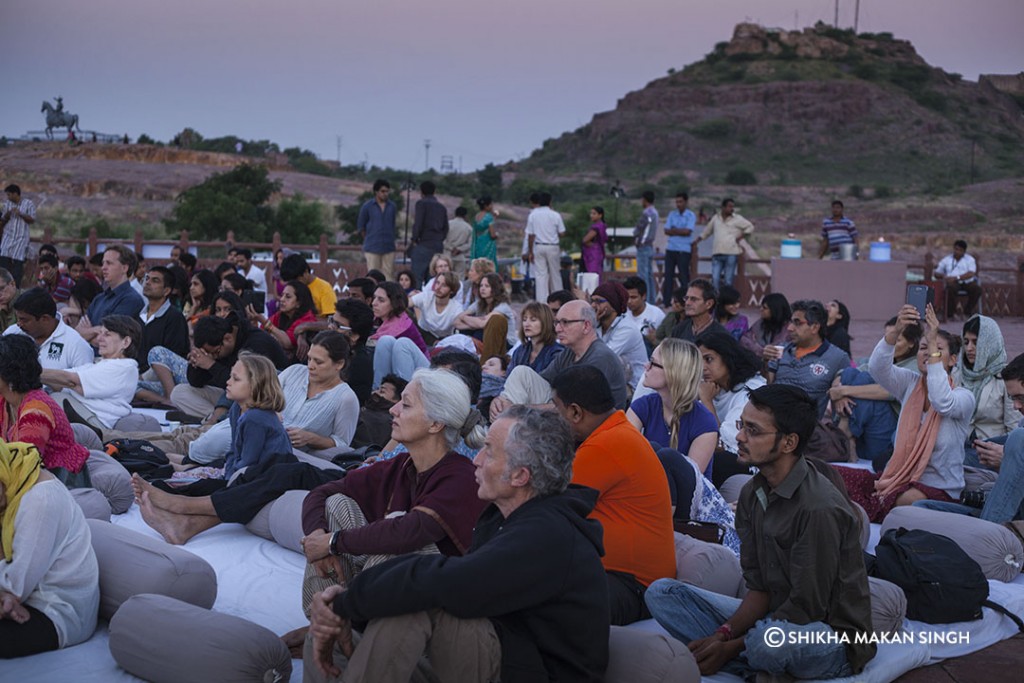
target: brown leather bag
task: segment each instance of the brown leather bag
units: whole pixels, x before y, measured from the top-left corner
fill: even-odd
[[[713,522],[709,522],[687,519],[673,519],[674,531],[697,539],[706,542],[716,544],[722,544],[725,536],[725,527],[720,524]]]

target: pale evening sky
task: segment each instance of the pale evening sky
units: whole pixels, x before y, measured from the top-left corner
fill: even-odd
[[[718,42],[730,39],[735,24],[747,20],[788,29],[833,19],[834,0],[514,0],[435,0],[429,3],[406,0],[173,0],[4,0],[0,31],[8,71],[0,112],[0,134],[16,137],[45,126],[39,103],[61,94],[67,110],[79,115],[82,129],[167,140],[189,125],[208,138],[231,134],[310,149],[328,160],[337,156],[336,135],[344,136],[340,160],[423,170],[424,139],[431,138],[430,163],[436,168],[445,154],[466,171],[528,155],[545,140],[587,123],[594,113],[613,109],[619,97],[704,56]],[[1017,73],[1024,70],[1024,3],[1020,0],[861,0],[859,31],[887,31],[912,42],[926,61],[975,81],[980,73]],[[855,0],[841,0],[840,24],[852,27]]]

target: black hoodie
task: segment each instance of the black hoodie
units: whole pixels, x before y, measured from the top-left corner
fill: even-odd
[[[608,661],[609,611],[606,574],[601,563],[603,530],[598,522],[587,519],[599,495],[594,489],[572,485],[565,493],[532,499],[515,510],[506,520],[493,504],[482,513],[474,530],[473,544],[467,556],[415,555],[400,557],[362,572],[334,602],[334,611],[355,622],[439,608],[459,618],[491,618],[502,645],[502,682],[553,680],[566,682],[603,680]]]

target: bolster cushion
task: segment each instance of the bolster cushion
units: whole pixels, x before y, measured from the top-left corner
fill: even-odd
[[[743,585],[742,571],[737,556],[725,546],[706,542],[676,532],[674,533],[676,556],[676,578],[680,581],[720,594],[732,597],[741,596]]]
[[[986,578],[1006,582],[1012,581],[1021,573],[1024,551],[1020,540],[1008,529],[1001,525],[974,517],[913,506],[900,506],[893,509],[882,522],[881,535],[890,529],[918,529],[948,537],[963,549],[965,553],[979,564]]]
[[[292,670],[291,656],[287,647],[274,633],[263,627],[242,618],[205,609],[161,595],[144,594],[133,597],[124,603],[110,622],[109,648],[117,664],[135,676],[156,683],[177,683],[183,681],[194,683],[233,683],[289,680]]]
[[[92,487],[102,493],[107,499],[114,514],[121,514],[127,511],[134,501],[134,493],[131,486],[131,475],[123,465],[109,455],[100,451],[90,451],[86,466],[88,470]]]
[[[100,492],[93,488],[80,488],[78,489],[71,489],[69,492],[74,500],[80,507],[86,519],[94,519],[109,522],[111,515],[111,507],[106,497]]]
[[[292,490],[284,493],[275,501],[269,516],[269,525],[271,534],[275,542],[284,547],[302,554],[301,540],[304,536],[302,525],[302,505],[309,491],[303,490]]]
[[[904,591],[897,585],[885,580],[874,577],[868,577],[871,609],[872,629],[875,633],[895,633],[901,630],[906,613],[907,603]]]
[[[609,645],[609,662],[604,679],[605,683],[699,683],[701,676],[696,661],[686,645],[667,635],[635,629],[611,626]]]
[[[166,595],[207,609],[214,604],[217,593],[216,573],[206,561],[192,553],[124,527],[97,520],[87,520],[92,536],[92,544],[99,564],[100,602],[100,618],[110,619],[122,604],[133,596],[145,593]]]

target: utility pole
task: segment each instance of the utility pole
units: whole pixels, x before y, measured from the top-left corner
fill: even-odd
[[[834,27],[838,29],[839,15],[839,0],[835,0],[835,4]]]
[[[860,0],[856,0],[855,7],[854,33],[856,34],[858,32],[859,18],[859,12]]]
[[[343,142],[343,136],[337,134],[336,138],[337,152],[337,162],[340,168],[340,160],[341,150]]]
[[[431,140],[427,138],[424,142],[425,150],[425,159],[426,157],[425,166],[425,171],[429,171],[430,168],[429,163],[429,151],[431,144]]]

